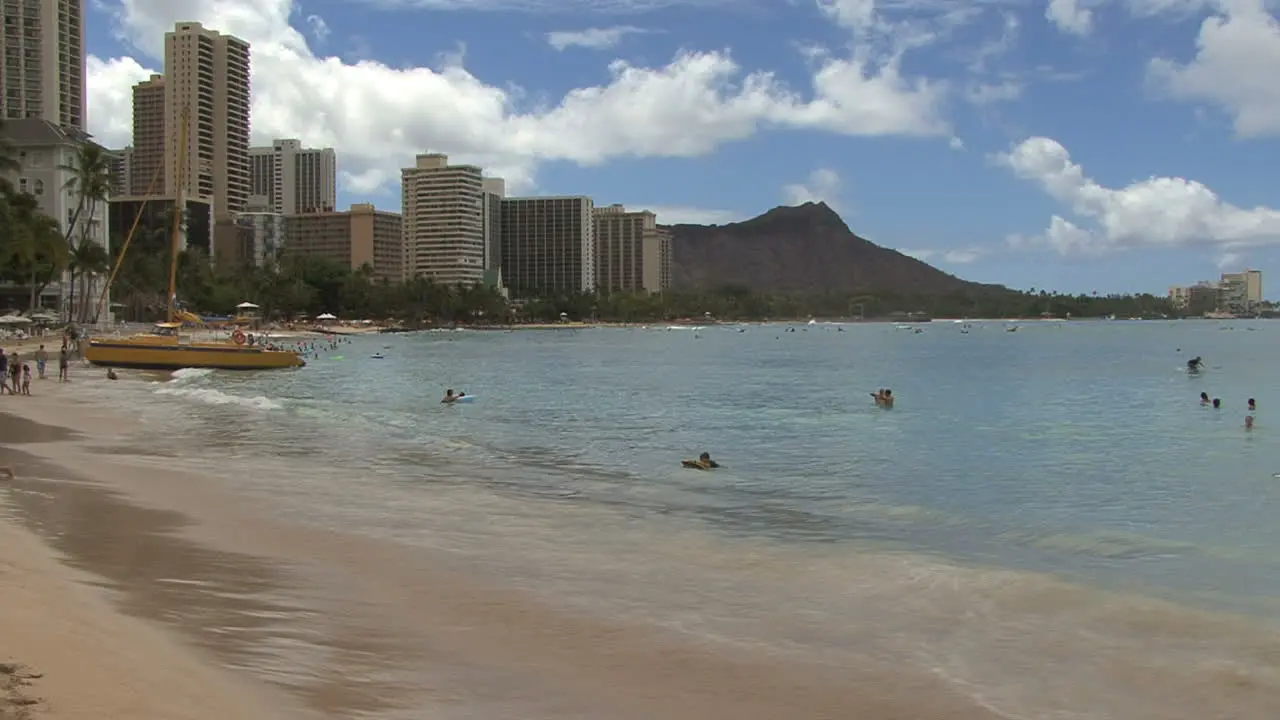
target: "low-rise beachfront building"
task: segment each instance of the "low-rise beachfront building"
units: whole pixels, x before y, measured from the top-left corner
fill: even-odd
[[[376,209],[372,203],[353,204],[348,211],[319,211],[286,216],[284,222],[283,253],[326,258],[358,270],[368,265],[375,279],[399,282],[404,276],[403,262],[405,257],[402,243],[403,219],[400,214]]]

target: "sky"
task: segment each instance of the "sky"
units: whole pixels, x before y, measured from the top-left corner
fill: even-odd
[[[1280,183],[1280,22],[1262,0],[271,0],[88,0],[89,129],[104,146],[124,147],[130,140],[132,85],[163,69],[163,34],[179,21],[197,21],[252,43],[253,144],[289,137],[339,153],[339,206],[365,201],[390,210],[399,207],[399,170],[421,152],[442,152],[507,180],[509,195],[589,195],[598,203],[652,209],[663,223],[723,223],[750,218],[778,205],[825,200],[858,235],[970,280],[1065,292],[1155,292],[1251,266],[1280,279]]]

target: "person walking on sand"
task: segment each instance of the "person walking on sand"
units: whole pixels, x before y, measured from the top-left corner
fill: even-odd
[[[43,380],[46,379],[46,367],[48,359],[48,353],[43,344],[40,344],[35,354],[35,358],[37,366],[38,378]]]
[[[58,382],[67,382],[69,379],[68,373],[69,365],[69,351],[65,346],[60,350],[59,357],[59,371]]]

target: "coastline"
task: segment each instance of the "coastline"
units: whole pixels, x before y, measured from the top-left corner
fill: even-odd
[[[9,512],[0,521],[0,628],[0,690],[0,718],[43,718],[72,719],[129,718],[165,720],[215,720],[231,717],[286,717],[268,695],[221,669],[158,628],[119,611],[95,577],[67,566],[63,558]],[[5,481],[5,494],[36,493],[24,473],[46,474],[26,454],[8,447],[0,450],[0,463],[23,468],[14,479]],[[0,419],[6,432],[16,424],[10,415]],[[28,432],[26,440],[40,441]]]
[[[151,392],[181,388],[192,379],[123,373],[119,383],[96,383],[74,372],[72,384],[37,383],[34,398],[0,399],[1,465],[17,465],[18,482],[0,482],[0,505],[51,549],[71,578],[105,600],[106,612],[140,622],[206,670],[301,705],[315,717],[562,720],[606,717],[612,720],[849,717],[973,720],[1081,716],[1193,720],[1210,717],[1269,720],[1280,701],[1280,634],[1247,618],[1076,584],[1057,576],[963,565],[865,548],[775,547],[681,532],[679,525],[629,527],[621,515],[553,500],[536,521],[515,511],[528,500],[467,493],[456,503],[448,486],[417,475],[386,482],[360,450],[313,465],[304,454],[268,457],[279,444],[238,443],[221,428],[242,412],[214,413],[208,426],[166,425],[196,408],[182,399],[154,400]],[[229,717],[283,717],[290,702],[283,700]],[[13,659],[51,677],[52,671],[13,649]],[[539,577],[555,576],[551,592],[539,593]],[[608,532],[580,534],[576,519]],[[610,583],[625,590],[600,605]],[[555,552],[519,550],[547,543]]]
[[[66,418],[75,398],[66,386],[0,407],[0,428],[11,441],[0,462],[19,472],[3,493],[24,529],[7,522],[0,538],[0,565],[27,564],[27,595],[0,595],[5,607],[23,608],[0,622],[0,637],[11,637],[6,622],[21,622],[28,628],[22,640],[3,649],[44,677],[30,690],[48,698],[49,717],[113,717],[208,720],[217,717],[292,717],[281,701],[230,706],[247,698],[290,696],[317,717],[393,717],[394,710],[414,708],[406,717],[452,717],[458,702],[479,692],[498,705],[491,717],[582,717],[702,719],[859,716],[948,720],[994,720],[1001,716],[952,690],[937,678],[876,660],[835,673],[817,664],[758,656],[740,657],[647,625],[586,617],[481,577],[449,557],[270,517],[269,508],[254,511],[218,488],[218,479],[185,469],[170,470],[168,458],[147,457],[147,448],[120,444],[123,419],[104,406],[80,406],[70,430],[42,424]],[[79,612],[40,599],[52,594],[89,607]],[[115,698],[132,698],[132,710],[110,711]],[[286,641],[310,646],[271,654]],[[119,691],[101,695],[97,683],[109,683]],[[314,668],[305,659],[315,655],[329,659]],[[271,571],[292,566],[299,574]]]

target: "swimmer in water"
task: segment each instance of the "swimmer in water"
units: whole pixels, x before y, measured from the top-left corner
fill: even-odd
[[[1212,407],[1219,410],[1221,406],[1221,402],[1220,398],[1214,398],[1212,402]]]
[[[1254,430],[1254,417],[1251,415],[1246,416],[1244,426],[1246,430]]]
[[[1256,402],[1254,398],[1249,398],[1247,402],[1247,407],[1250,412],[1256,412]]]
[[[106,376],[108,380],[117,380],[118,377],[113,368],[108,368],[107,374]]]
[[[1206,392],[1202,392],[1200,395],[1200,402],[1202,406],[1211,404],[1211,400]]]
[[[1203,364],[1201,356],[1197,356],[1187,361],[1187,368],[1189,372],[1198,372],[1201,368]]]
[[[890,389],[880,389],[875,393],[871,393],[877,406],[886,409],[893,409],[895,399]]]
[[[452,389],[447,389],[446,393],[444,397],[440,402],[447,404],[456,402],[462,395],[455,395],[455,391]]]
[[[708,452],[702,452],[697,461],[697,465],[705,469],[719,468],[718,463],[713,460]]]

